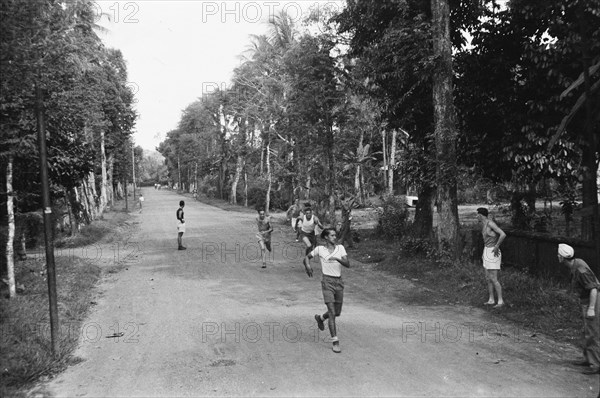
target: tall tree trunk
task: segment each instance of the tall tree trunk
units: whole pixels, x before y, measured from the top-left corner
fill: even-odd
[[[418,193],[418,201],[416,206],[414,222],[413,223],[413,231],[416,236],[422,238],[430,238],[432,233],[433,221],[433,202],[435,193],[435,189],[431,186],[424,183]]]
[[[178,189],[178,191],[182,189],[181,173],[180,162],[180,157],[178,153],[177,160],[178,178],[177,191]]]
[[[393,130],[392,133],[391,143],[388,166],[388,194],[393,196],[394,192],[394,184],[395,154],[396,150],[397,132],[396,130]]]
[[[136,170],[135,153],[133,143],[133,141],[131,146],[132,162],[132,203],[136,202],[135,197],[136,199],[136,189],[135,191],[136,185]],[[136,206],[134,205],[131,207],[133,208]]]
[[[244,206],[247,207],[248,207],[248,179],[246,165],[244,165]]]
[[[107,202],[110,207],[114,206],[114,158],[113,154],[110,154],[107,159]]]
[[[447,248],[454,259],[459,257],[459,235],[457,193],[457,176],[456,147],[457,133],[455,125],[455,117],[452,88],[452,50],[450,36],[450,12],[448,0],[431,0],[432,12],[433,44],[434,57],[438,60],[437,67],[433,74],[433,96],[436,154],[436,173],[438,200],[439,223],[438,228],[438,248],[442,250]]]
[[[100,214],[98,202],[97,198],[98,198],[95,181],[96,177],[93,171],[88,174],[88,181],[87,185],[88,191],[88,199],[92,213],[92,220],[97,219]]]
[[[196,196],[199,196],[200,191],[199,193],[198,175],[198,164],[196,160],[195,162],[194,181],[194,189],[196,192]]]
[[[69,202],[69,208],[72,215],[71,232],[71,236],[76,235],[79,230],[80,220],[84,217],[81,213],[81,204],[79,200],[77,188],[72,188],[66,191],[67,199]]]
[[[77,193],[77,196],[81,205],[82,214],[82,218],[85,220],[86,224],[90,224],[88,223],[91,222],[91,216],[90,212],[85,195],[85,180],[83,180],[79,188],[75,188]]]
[[[235,173],[231,188],[229,202],[232,204],[237,204],[237,186],[239,182],[241,175],[243,167],[243,156],[240,152],[237,157]]]
[[[384,188],[387,188],[387,182],[388,184],[387,175],[387,169],[388,167],[387,156],[386,139],[387,141],[386,133],[385,129],[382,129],[381,133],[382,137],[382,143],[383,165],[383,184]]]
[[[68,189],[64,187],[63,191],[65,196],[65,204],[67,208],[68,217],[69,219],[69,227],[71,234],[71,236],[73,236],[74,226],[75,223],[74,216],[71,205],[69,197]]]
[[[262,176],[264,175],[264,155],[265,149],[264,142],[261,141],[261,145],[260,160],[260,170],[259,175]]]
[[[598,142],[600,133],[598,131],[594,132],[594,108],[592,102],[594,99],[591,89],[591,82],[589,73],[590,59],[590,43],[588,34],[585,32],[590,28],[582,23],[579,27],[582,42],[580,47],[582,52],[583,71],[585,95],[585,119],[582,150],[582,199],[583,203],[582,216],[582,239],[588,240],[595,243],[596,258],[600,261],[600,218],[598,202],[598,173],[597,152],[600,146]],[[583,6],[578,7],[578,14],[583,15]],[[584,21],[585,17],[580,19]]]
[[[128,182],[126,178],[124,181],[124,188],[125,206],[125,210],[128,211]]]
[[[7,273],[9,292],[9,297],[12,298],[16,297],[16,288],[14,264],[14,253],[13,249],[15,233],[14,201],[14,195],[12,183],[13,175],[13,155],[9,153],[6,171],[6,181],[7,203],[8,229],[8,234],[6,246]]]
[[[107,204],[107,162],[105,148],[105,133],[102,128],[100,135],[100,149],[101,171],[100,198],[98,210],[100,215],[103,214]]]
[[[268,212],[270,207],[270,199],[272,184],[272,175],[270,164],[270,136],[269,134],[266,150],[266,159],[267,179],[268,183],[265,201],[265,212]]]
[[[355,189],[355,194],[358,200],[358,203],[363,207],[365,203],[364,192],[364,188],[362,182],[361,176],[362,172],[362,163],[357,163],[355,174],[355,179],[354,183]],[[366,156],[366,153],[362,153],[359,151],[364,151],[363,146],[364,134],[362,130],[361,131],[359,143],[357,150],[357,155],[362,156]]]
[[[330,225],[334,227],[337,225],[336,212],[336,203],[337,195],[335,191],[336,183],[336,172],[334,154],[334,145],[335,147],[333,132],[333,126],[329,123],[327,131],[326,150],[328,170],[327,188],[329,197],[328,209],[327,211]]]

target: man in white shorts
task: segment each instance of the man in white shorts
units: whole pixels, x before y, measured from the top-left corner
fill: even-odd
[[[180,206],[176,213],[176,215],[178,222],[177,226],[178,234],[178,250],[187,250],[185,249],[187,248],[182,245],[182,237],[185,231],[184,211],[183,210],[185,204],[183,200],[182,199],[179,203]]]

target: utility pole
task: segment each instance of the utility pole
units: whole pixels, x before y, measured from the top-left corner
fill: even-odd
[[[54,356],[58,355],[58,317],[57,298],[56,277],[54,256],[53,235],[51,214],[52,214],[50,197],[48,173],[46,137],[44,115],[42,92],[41,88],[36,85],[36,112],[40,167],[41,184],[42,188],[44,231],[45,229],[45,245],[49,302],[51,341],[51,348]]]

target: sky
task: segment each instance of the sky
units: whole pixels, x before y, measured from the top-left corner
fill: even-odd
[[[337,1],[304,0],[290,1],[257,1],[149,0],[122,1],[108,0],[95,0],[94,5],[99,25],[105,28],[99,35],[107,47],[120,49],[127,63],[128,71],[128,83],[136,97],[135,108],[139,116],[136,125],[134,136],[135,143],[146,150],[154,150],[165,137],[167,132],[176,128],[183,109],[207,92],[230,87],[232,72],[242,61],[242,55],[251,47],[251,35],[267,34],[269,18],[283,9],[298,23],[313,10],[321,10],[326,8],[341,9],[343,2]]]

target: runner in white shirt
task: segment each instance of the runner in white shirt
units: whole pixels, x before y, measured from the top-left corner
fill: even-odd
[[[297,218],[296,225],[296,231],[300,227],[299,235],[306,248],[305,254],[310,253],[316,246],[316,242],[315,227],[317,226],[323,230],[323,226],[318,217],[312,213],[312,207],[305,207],[304,216]]]
[[[341,276],[341,272],[342,266],[349,268],[350,264],[344,247],[335,243],[337,238],[336,231],[332,228],[327,228],[322,231],[321,236],[326,242],[325,246],[318,246],[305,256],[304,262],[305,270],[309,277],[313,277],[313,272],[310,262],[311,258],[318,256],[321,262],[323,278],[321,283],[324,300],[327,307],[327,312],[322,315],[317,314],[315,317],[320,330],[324,330],[324,321],[328,318],[328,324],[333,343],[333,351],[337,353],[341,352],[336,329],[335,318],[341,315],[343,300],[344,285]]]

